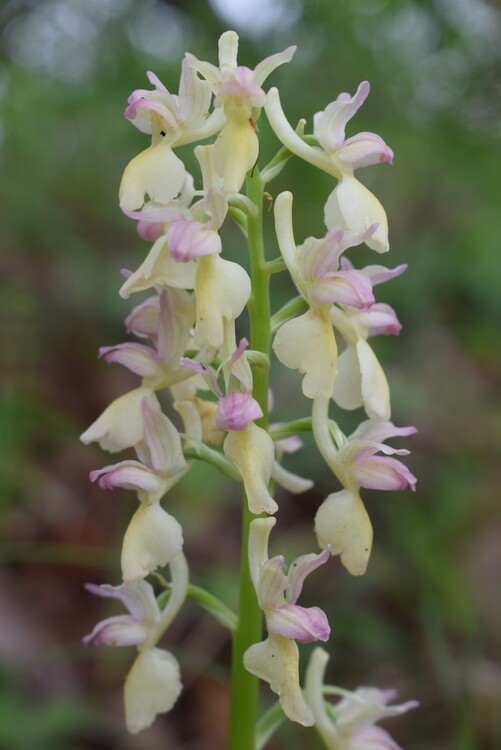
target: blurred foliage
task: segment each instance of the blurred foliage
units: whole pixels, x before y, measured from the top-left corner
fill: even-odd
[[[176,90],[181,56],[187,48],[200,58],[216,61],[216,40],[230,26],[241,34],[240,59],[251,67],[266,55],[298,42],[295,60],[272,74],[290,121],[311,117],[342,91],[353,92],[361,79],[370,79],[373,92],[352,127],[380,133],[396,152],[395,166],[366,169],[360,177],[380,198],[389,216],[392,246],[389,264],[409,263],[409,272],[386,287],[380,298],[396,307],[405,328],[399,339],[375,342],[392,386],[395,423],[419,426],[408,464],[420,480],[416,496],[365,494],[375,529],[373,559],[364,579],[352,579],[335,562],[325,576],[319,571],[314,602],[326,608],[332,624],[330,679],[335,683],[397,686],[403,698],[418,697],[422,708],[388,727],[407,750],[497,750],[501,745],[500,599],[497,573],[501,560],[499,495],[500,375],[501,264],[499,260],[501,10],[485,0],[214,0],[212,4],[198,0],[4,0],[0,7],[0,220],[2,228],[0,342],[3,360],[0,406],[0,507],[4,540],[1,602],[3,618],[0,653],[7,668],[0,684],[0,748],[118,749],[219,748],[224,745],[229,649],[226,635],[191,603],[166,638],[182,661],[186,688],[176,710],[139,738],[128,738],[122,728],[121,686],[130,655],[85,652],[76,644],[103,612],[82,590],[84,580],[118,580],[116,551],[134,500],[88,486],[87,472],[107,459],[98,450],[80,447],[76,437],[109,401],[136,382],[128,374],[94,361],[97,346],[121,341],[128,304],[117,296],[120,268],[137,266],[146,249],[117,208],[116,191],[125,163],[144,146],[144,138],[122,118],[123,105],[132,89],[145,85],[145,70],[154,69],[170,90]],[[203,466],[178,486],[168,506],[185,526],[194,581],[234,605],[234,571],[239,545],[239,513],[237,491]],[[293,159],[270,190],[291,189],[295,194],[296,237],[322,233],[322,209],[333,181]],[[315,490],[300,498],[282,497],[282,530],[272,543],[290,557],[312,547],[311,519],[322,497],[332,490],[332,478],[324,473]],[[274,418],[305,414],[308,404],[297,399],[298,377],[282,370]],[[284,724],[273,747],[293,750],[321,747],[312,732]],[[294,467],[318,477],[324,467],[307,445]],[[263,115],[260,121],[263,165],[278,147]],[[291,287],[281,279],[274,282],[274,303],[277,308]],[[266,230],[270,258],[277,254],[270,214]],[[361,416],[350,414],[340,417],[348,432]],[[228,229],[226,240],[238,254],[238,233]],[[372,259],[369,250],[355,250],[354,262]]]

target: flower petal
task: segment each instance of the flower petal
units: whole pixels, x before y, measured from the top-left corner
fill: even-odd
[[[169,144],[162,139],[160,142],[151,146],[130,161],[125,169],[122,179],[119,192],[120,207],[124,210],[136,210],[143,207],[146,193],[151,200],[160,203],[166,203],[177,196],[181,190],[185,179],[186,171],[183,163],[173,152]]]
[[[259,143],[257,135],[248,118],[243,121],[229,119],[220,133],[214,145],[214,155],[216,171],[222,179],[222,189],[227,194],[239,193],[247,173],[256,163],[259,153]]]
[[[389,490],[402,490],[409,485],[414,492],[417,479],[407,468],[402,462],[387,456],[367,456],[365,457],[359,457],[356,462],[352,464],[351,470],[353,478],[362,487],[370,489]]]
[[[184,263],[176,263],[168,251],[167,238],[164,234],[154,244],[145,260],[136,271],[129,276],[119,291],[121,298],[127,298],[133,293],[159,286],[173,287],[179,289],[190,289],[194,288],[195,261]]]
[[[343,490],[328,496],[319,508],[315,518],[315,530],[320,547],[325,547],[330,543],[332,555],[340,554],[342,563],[352,575],[361,575],[365,573],[372,545],[372,527],[366,510],[359,496],[348,490]]]
[[[363,402],[362,391],[362,385],[359,361],[355,346],[348,344],[345,349],[340,355],[338,359],[338,370],[337,375],[332,392],[332,397],[337,404],[342,408],[348,410],[352,410],[362,406]]]
[[[269,493],[268,488],[274,461],[274,445],[272,439],[265,430],[251,422],[242,430],[229,432],[225,440],[223,448],[226,456],[239,470],[242,476],[251,513],[258,514],[265,512],[269,514],[275,513],[278,509],[278,505]]]
[[[107,363],[118,363],[141,377],[152,377],[157,373],[159,365],[156,353],[151,347],[142,344],[130,342],[126,342],[118,345],[100,347],[99,352],[99,356],[104,358]]]
[[[106,645],[119,647],[137,645],[144,641],[146,637],[146,633],[145,628],[130,615],[121,615],[108,618],[97,623],[91,633],[85,636],[82,640],[85,645],[92,643],[96,646]]]
[[[127,729],[130,733],[135,734],[149,727],[153,722],[157,714],[164,713],[170,710],[177,700],[182,689],[179,664],[172,654],[162,649],[154,648],[139,653],[126,679],[124,691],[126,722]]]
[[[299,651],[295,640],[278,635],[270,635],[266,640],[250,647],[244,654],[244,665],[249,672],[269,683],[270,687],[279,697],[280,703],[285,714],[290,720],[295,721],[305,726],[312,726],[315,720],[313,714],[304,697],[299,684]]]
[[[321,311],[309,310],[304,314],[287,322],[281,326],[276,335],[273,344],[274,351],[280,361],[286,366],[305,374],[302,383],[302,389],[305,396],[309,398],[316,398],[320,396],[331,397],[336,375],[337,349],[334,335],[329,317]]]
[[[367,81],[363,81],[359,86],[356,93],[352,96],[347,93],[340,94],[335,101],[329,104],[323,112],[316,113],[314,116],[314,134],[323,149],[328,152],[336,149],[343,145],[345,137],[345,128],[347,123],[356,113],[362,105],[369,94],[370,90],[370,86]]]
[[[197,318],[195,332],[195,342],[201,346],[207,342],[216,347],[221,347],[224,341],[224,322],[235,320],[242,312],[250,296],[251,290],[251,285],[249,277],[245,270],[236,263],[224,259],[216,255],[209,255],[198,259],[195,280],[195,287],[197,307]]]
[[[142,440],[144,435],[144,423],[141,405],[144,397],[158,403],[152,390],[145,387],[141,387],[123,395],[111,403],[101,415],[80,437],[81,441],[86,444],[96,440],[105,451],[116,452],[134,446]]]
[[[318,607],[305,608],[294,604],[286,603],[268,613],[266,618],[267,628],[270,635],[278,635],[293,639],[302,643],[310,643],[318,640],[327,641],[330,634],[330,627],[325,613]]]
[[[359,362],[361,377],[361,388],[364,405],[368,416],[373,419],[389,420],[391,414],[389,386],[384,372],[372,349],[366,341],[360,339],[357,343],[356,349]]]
[[[128,584],[135,583],[142,580],[153,571],[168,564],[182,550],[183,542],[182,530],[180,524],[160,506],[159,502],[143,501],[132,518],[124,537],[121,560],[123,579]]]
[[[350,175],[344,175],[329,197],[325,206],[324,214],[326,227],[330,229],[338,226],[362,233],[377,223],[377,228],[365,241],[368,247],[380,253],[387,252],[389,248],[388,237],[388,226],[386,214],[380,202],[367,188],[354,177]]]
[[[323,564],[326,563],[330,556],[330,549],[326,548],[323,552],[318,554],[312,553],[300,556],[293,561],[289,568],[288,575],[288,580],[286,592],[286,600],[290,603],[295,604],[301,593],[303,584],[306,577]]]
[[[217,409],[215,420],[216,428],[220,430],[243,430],[251,422],[264,416],[263,412],[257,401],[248,393],[242,393],[238,391],[234,391],[219,399]]]
[[[114,465],[110,465],[94,471],[90,472],[90,479],[93,483],[97,479],[100,487],[107,490],[119,487],[128,490],[141,490],[147,492],[158,492],[162,485],[162,480],[147,467],[138,461],[130,460],[126,460]]]

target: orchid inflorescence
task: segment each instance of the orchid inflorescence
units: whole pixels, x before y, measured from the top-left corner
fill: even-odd
[[[136,271],[125,271],[120,296],[148,293],[126,318],[126,330],[141,340],[100,348],[105,362],[122,364],[142,379],[138,387],[114,401],[82,435],[83,443],[95,441],[111,453],[133,448],[135,456],[90,473],[102,489],[135,489],[139,503],[124,536],[121,559],[123,582],[118,586],[88,584],[89,592],[121,600],[130,613],[100,621],[84,641],[95,645],[136,646],[139,651],[125,682],[126,725],[130,732],[139,732],[174,705],[182,688],[179,664],[158,642],[192,590],[221,623],[238,632],[238,618],[208,592],[190,586],[181,525],[160,503],[197,460],[204,460],[243,484],[247,506],[244,510],[252,600],[241,601],[240,618],[252,607],[262,610],[268,634],[265,640],[247,643],[242,663],[233,666],[267,682],[279,698],[280,710],[292,721],[316,727],[327,748],[337,750],[399,748],[375,722],[415,707],[415,701],[389,707],[394,692],[361,687],[353,693],[322,685],[328,653],[317,647],[310,658],[304,689],[300,685],[298,643],[329,640],[330,626],[322,609],[297,605],[305,578],[335,555],[352,575],[365,573],[372,544],[372,526],[361,497],[361,489],[396,490],[415,487],[416,479],[399,458],[409,451],[388,446],[385,441],[414,434],[415,427],[396,427],[391,421],[389,384],[368,339],[375,335],[397,335],[401,327],[393,308],[375,300],[374,287],[403,273],[405,265],[390,269],[376,263],[357,270],[344,253],[364,243],[379,254],[389,250],[387,219],[379,200],[355,177],[355,169],[393,159],[393,152],[379,136],[365,132],[346,138],[345,128],[369,94],[369,83],[362,82],[354,96],[344,93],[313,117],[313,133],[306,137],[304,120],[294,129],[285,117],[277,89],[262,90],[267,76],[294,56],[295,46],[265,59],[253,70],[237,64],[238,36],[230,30],[219,39],[219,67],[185,54],[177,96],[169,92],[154,73],[147,73],[152,89],[136,89],[129,98],[125,116],[151,139],[151,144],[127,165],[120,185],[120,206],[151,248]],[[281,364],[302,374],[302,392],[312,407],[301,428],[311,430],[318,449],[340,485],[316,510],[315,531],[321,552],[301,555],[286,570],[284,556],[268,557],[269,539],[279,507],[269,488],[271,480],[298,494],[314,484],[281,466],[282,455],[302,447],[295,423],[268,426],[268,373],[272,330],[274,352]],[[262,245],[262,208],[264,188],[295,154],[338,180],[324,207],[325,235],[306,238],[298,245],[293,228],[293,195],[283,191],[274,200],[275,228],[281,259],[265,261]],[[226,221],[235,221],[249,242],[250,272],[225,257],[220,231]],[[268,286],[270,274],[288,270],[299,295],[270,317]],[[260,173],[258,121],[263,109],[282,148]],[[332,401],[344,410],[364,409],[367,418],[347,437],[328,414]],[[174,149],[215,137],[215,142],[194,147],[202,178],[200,190]],[[250,341],[237,339],[236,322],[247,307],[250,319]],[[168,588],[157,597],[148,576],[154,573]],[[166,414],[157,393],[171,394]],[[332,693],[342,696],[335,706],[326,703],[325,696]],[[170,583],[157,573],[169,565]]]

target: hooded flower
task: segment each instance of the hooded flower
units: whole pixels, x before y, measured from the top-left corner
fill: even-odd
[[[186,178],[186,170],[183,163],[174,153],[172,148],[203,139],[217,132],[223,125],[224,119],[218,111],[208,116],[211,97],[210,85],[199,79],[194,69],[184,59],[183,63],[178,96],[171,95],[154,73],[148,72],[149,81],[155,86],[154,91],[136,90],[129,98],[125,114],[141,131],[152,136],[151,146],[134,158],[125,169],[120,187],[120,206],[125,210],[141,209],[145,201],[145,193],[153,201],[164,204],[176,197],[182,189]]]
[[[314,134],[320,146],[310,146],[292,129],[282,110],[278,91],[274,88],[269,91],[266,107],[268,118],[278,138],[290,151],[337,178],[339,182],[327,201],[325,208],[325,221],[328,229],[339,227],[359,233],[364,233],[372,226],[378,226],[365,240],[368,246],[378,252],[385,252],[389,249],[387,219],[383,208],[375,196],[354,177],[353,172],[357,168],[380,162],[392,162],[393,153],[380,137],[372,133],[361,133],[350,138],[345,139],[345,126],[367,97],[370,89],[368,82],[362,82],[354,96],[343,93],[323,111],[314,115]]]
[[[264,641],[250,647],[244,655],[245,666],[252,673],[268,682],[272,690],[278,694],[284,713],[292,720],[307,726],[314,724],[314,719],[301,691],[298,674],[299,654],[296,641],[307,643],[317,640],[327,641],[330,633],[330,628],[324,612],[317,607],[305,608],[296,604],[306,577],[329,558],[329,548],[320,554],[310,554],[299,557],[290,565],[288,574],[284,574],[284,559],[280,556],[268,559],[268,538],[276,519],[256,519],[251,523],[249,542],[249,560],[251,573],[259,604],[265,615],[269,637]]]
[[[225,124],[219,135],[215,145],[215,163],[217,171],[222,179],[222,186],[225,193],[238,193],[248,170],[252,168],[257,160],[259,148],[255,122],[259,112],[266,102],[266,95],[261,87],[265,80],[278,66],[290,61],[296,48],[291,46],[281,53],[270,56],[257,65],[254,70],[237,65],[238,35],[231,30],[221,36],[219,42],[219,67],[199,60],[191,54],[186,55],[189,65],[206,79],[215,95],[214,103],[216,110],[224,112]]]
[[[305,690],[308,701],[314,713],[316,729],[329,750],[402,750],[386,731],[375,725],[382,719],[400,715],[418,706],[417,702],[412,700],[398,705],[388,705],[397,693],[393,690],[382,690],[364,687],[359,688],[352,693],[341,691],[345,696],[333,706],[327,704],[324,698],[324,675],[329,656],[322,648],[316,648],[313,652],[307,669]]]
[[[374,226],[362,235],[339,228],[333,229],[322,239],[309,238],[300,246],[296,246],[292,224],[292,193],[283,191],[277,198],[275,204],[275,224],[280,250],[298,290],[311,308],[304,314],[284,323],[279,329],[274,339],[273,348],[278,358],[286,366],[305,374],[302,384],[303,393],[310,398],[321,396],[330,397],[333,391],[337,370],[337,347],[329,312],[333,304],[350,306],[364,310],[374,302],[371,283],[368,276],[351,268],[345,269],[340,266],[341,254],[348,248],[359,244],[374,232]]]

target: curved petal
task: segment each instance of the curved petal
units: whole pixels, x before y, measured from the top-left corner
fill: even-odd
[[[306,671],[305,692],[308,702],[312,709],[315,719],[315,729],[319,734],[328,750],[339,750],[341,744],[341,740],[334,721],[332,717],[327,713],[323,689],[324,678],[326,666],[329,659],[329,655],[324,649],[317,647],[312,654]]]
[[[243,393],[238,391],[234,391],[219,399],[215,419],[215,425],[218,430],[243,430],[250,422],[263,417],[263,412],[257,401],[248,393]]]
[[[310,643],[318,640],[327,641],[330,634],[330,627],[325,613],[318,607],[305,608],[294,604],[285,604],[267,613],[266,619],[268,632],[272,635],[278,635],[293,639],[301,643]]]
[[[145,201],[145,193],[149,196],[150,200],[160,203],[166,203],[177,196],[182,189],[186,174],[186,170],[183,163],[173,152],[170,145],[162,139],[159,143],[152,145],[129,162],[124,172],[119,191],[120,207],[124,210],[136,210],[141,208]]]
[[[344,141],[343,145],[339,152],[339,159],[352,165],[354,169],[368,166],[384,162],[392,164],[394,155],[393,151],[384,141],[381,137],[373,133],[367,132],[362,132]]]
[[[286,602],[295,604],[301,593],[303,584],[307,576],[328,561],[330,554],[330,549],[326,548],[321,554],[310,553],[296,558],[289,567],[286,594]]]
[[[352,96],[346,93],[340,94],[335,101],[329,104],[323,112],[316,113],[314,116],[314,133],[318,141],[324,150],[328,152],[339,148],[343,144],[345,137],[345,128],[347,123],[356,113],[362,105],[369,94],[370,88],[368,81],[363,81],[359,86],[356,93]]]
[[[124,690],[126,725],[129,732],[135,734],[149,727],[157,715],[169,711],[177,700],[182,689],[179,664],[172,654],[162,649],[154,648],[139,653],[126,679]]]
[[[239,470],[242,476],[250,510],[254,514],[266,513],[273,514],[278,510],[278,505],[269,493],[268,488],[274,461],[274,445],[272,439],[266,431],[251,422],[244,430],[229,432],[225,440],[223,448],[226,456]]]
[[[338,358],[338,368],[337,377],[332,392],[332,397],[337,404],[342,408],[348,410],[352,410],[362,406],[363,402],[362,391],[362,385],[359,361],[355,347],[348,345]]]
[[[287,470],[275,460],[273,467],[272,477],[277,484],[294,494],[299,494],[308,490],[314,486],[313,480],[307,479]],[[275,442],[275,447],[278,453],[280,446],[284,441]]]
[[[86,444],[96,440],[105,451],[116,452],[134,446],[142,440],[144,435],[144,423],[141,404],[144,398],[149,399],[158,404],[155,396],[151,389],[141,387],[123,395],[111,403],[101,415],[80,437],[81,441]]]
[[[329,317],[321,311],[310,310],[301,316],[288,321],[279,328],[273,343],[273,350],[280,361],[286,366],[305,374],[302,384],[302,389],[305,396],[309,398],[316,398],[320,396],[330,397],[333,389],[336,376],[337,350],[335,338]]]
[[[259,143],[257,135],[249,120],[240,121],[229,119],[219,135],[214,145],[214,155],[216,171],[222,179],[222,189],[227,194],[235,194],[239,192],[245,179],[246,174],[256,163],[259,153]]]
[[[377,228],[365,241],[368,247],[380,253],[389,251],[387,218],[383,207],[376,197],[361,183],[355,177],[345,174],[329,197],[325,206],[324,212],[325,224],[329,230],[338,226],[361,233],[367,231],[371,226],[378,224]]]
[[[195,342],[201,346],[209,342],[212,346],[221,347],[224,341],[224,321],[231,321],[236,319],[242,312],[250,296],[251,290],[251,285],[249,277],[245,270],[236,263],[224,259],[215,254],[198,259],[195,281],[195,286],[197,310],[197,318],[195,332]]]
[[[124,537],[121,560],[123,579],[127,584],[139,582],[156,569],[167,565],[182,550],[183,542],[182,530],[180,524],[160,506],[158,502],[143,501],[132,518]]]
[[[120,615],[103,620],[96,625],[90,634],[86,635],[82,640],[85,645],[92,643],[96,646],[104,645],[117,647],[137,645],[144,641],[146,637],[146,632],[143,626],[139,623],[130,615]]]
[[[136,271],[129,276],[119,291],[121,298],[127,298],[133,293],[159,286],[173,287],[179,289],[193,289],[196,264],[194,260],[182,264],[175,262],[170,253],[168,248],[166,235],[162,235],[153,245],[147,257]]]
[[[143,400],[142,407],[144,422],[144,446],[141,446],[141,458],[156,472],[169,476],[173,476],[187,469],[187,464],[183,454],[180,435],[174,425],[159,408],[154,408],[147,400]]]
[[[104,358],[107,363],[118,363],[141,377],[152,377],[157,373],[159,365],[156,352],[149,346],[133,342],[127,342],[117,345],[100,347],[99,352],[99,356]]]
[[[373,419],[389,420],[391,415],[390,398],[389,386],[384,372],[372,349],[367,342],[363,340],[358,340],[356,348],[359,363],[361,376],[361,388],[364,405],[368,416]]]
[[[414,492],[417,479],[407,468],[402,462],[387,456],[368,456],[366,457],[361,457],[351,465],[352,476],[359,485],[364,488],[395,491],[404,489],[409,485]]]
[[[112,489],[118,487],[130,490],[141,490],[147,492],[158,492],[162,485],[162,480],[147,467],[138,461],[132,460],[126,460],[114,465],[110,465],[90,473],[90,479],[93,483],[97,478],[99,486],[103,489]]]
[[[361,575],[365,573],[367,566],[372,544],[372,527],[366,510],[359,496],[348,490],[343,490],[328,496],[319,508],[315,518],[315,530],[320,547],[325,547],[330,543],[332,555],[340,554],[342,563],[352,575]]]
[[[285,714],[290,720],[295,721],[305,726],[312,726],[315,721],[313,714],[305,699],[299,684],[299,651],[295,640],[278,635],[270,635],[266,640],[250,647],[244,654],[244,665],[248,671],[269,683],[270,687],[279,697],[280,703]]]

